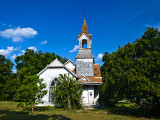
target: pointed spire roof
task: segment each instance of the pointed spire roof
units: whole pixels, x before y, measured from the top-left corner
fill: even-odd
[[[83,23],[83,24],[80,35],[79,34],[79,38],[83,33],[87,34],[90,39],[91,37],[90,33],[89,35],[87,24],[85,19]]]

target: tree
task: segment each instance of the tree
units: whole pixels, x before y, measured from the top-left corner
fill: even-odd
[[[2,55],[0,55],[0,100],[6,100],[8,95],[9,97],[10,95],[8,92],[7,94],[5,89],[6,87],[6,83],[7,83],[12,80],[12,69],[14,64],[8,59],[4,58],[6,57]]]
[[[82,90],[81,86],[82,87],[74,78],[69,76],[69,74],[63,74],[65,75],[60,74],[60,77],[59,75],[58,79],[55,84],[56,84],[53,90],[53,93],[52,94],[55,99],[54,103],[57,105],[59,106],[57,107],[66,108],[73,109],[77,109],[81,108],[81,98]]]
[[[157,29],[151,28],[147,28],[147,29],[142,36],[142,37],[131,43],[126,44],[125,46],[119,47],[117,51],[110,54],[106,52],[103,57],[104,64],[101,68],[102,75],[104,84],[102,86],[100,92],[100,101],[104,101],[106,105],[115,105],[119,100],[126,99],[131,100],[136,102],[139,107],[146,111],[146,113],[149,113],[149,111],[160,111],[160,33]]]
[[[21,85],[17,91],[16,98],[17,101],[21,101],[20,102],[19,106],[23,107],[25,110],[25,107],[30,106],[32,107],[32,113],[34,110],[34,106],[39,103],[43,103],[42,102],[41,100],[44,95],[47,94],[47,90],[44,90],[44,89],[46,86],[46,84],[42,83],[43,79],[38,79],[40,78],[36,75],[31,75],[33,76],[25,76],[23,80]]]

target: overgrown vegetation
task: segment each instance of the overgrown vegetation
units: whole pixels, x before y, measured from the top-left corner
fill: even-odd
[[[160,111],[160,32],[156,29],[152,28],[148,28],[144,33],[141,38],[138,39],[132,43],[129,43],[124,46],[120,47],[119,47],[117,51],[110,54],[107,52],[104,54],[103,59],[104,64],[101,68],[102,75],[103,79],[103,84],[100,91],[100,102],[102,102],[107,106],[114,106],[118,101],[126,99],[135,102],[136,104],[139,108],[141,114],[146,115],[159,115]]]
[[[8,59],[7,59],[2,55],[0,55],[0,100],[6,100],[10,98],[9,93],[8,93],[10,90],[11,89],[7,87],[11,87],[11,83],[10,79],[12,79],[14,75],[12,75],[12,69],[14,64]]]
[[[0,55],[0,100],[15,100],[21,102],[20,106],[24,107],[23,108],[29,105],[34,106],[38,102],[40,102],[40,100],[45,93],[47,93],[42,89],[46,87],[44,86],[46,85],[42,84],[42,80],[40,79],[36,76],[38,72],[39,72],[44,68],[56,58],[57,58],[63,63],[67,61],[67,59],[59,56],[54,53],[50,53],[48,52],[44,53],[41,51],[36,52],[32,50],[28,49],[27,49],[25,53],[23,55],[19,56],[16,57],[15,61],[16,63],[17,73],[13,73],[12,70],[14,64],[8,59],[7,59],[2,55]],[[37,101],[34,100],[37,99]]]
[[[18,106],[23,108],[24,110],[27,106],[31,106],[32,108],[32,113],[34,110],[34,108],[36,104],[41,103],[42,103],[41,98],[42,100],[43,96],[47,94],[47,90],[44,90],[45,87],[46,89],[46,84],[42,83],[43,79],[39,79],[39,76],[35,75],[31,75],[33,76],[25,76],[24,80],[23,80],[21,85],[18,89],[16,95],[16,100],[21,102],[18,105]]]
[[[57,81],[55,83],[56,86],[54,86],[53,93],[52,93],[55,99],[54,102],[57,106],[61,108],[78,109],[82,108],[81,97],[82,91],[82,87],[75,78],[69,76],[71,75],[67,74],[69,75],[65,74],[60,74]]]

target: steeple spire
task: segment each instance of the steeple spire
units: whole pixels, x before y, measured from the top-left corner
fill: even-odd
[[[85,18],[83,24],[80,35],[79,34],[79,38],[83,33],[87,34],[88,37],[91,38],[91,35],[89,34],[87,24]]]

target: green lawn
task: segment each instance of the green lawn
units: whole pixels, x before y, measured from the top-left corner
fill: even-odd
[[[132,114],[132,109],[134,108],[130,107],[134,104],[121,104],[117,105],[117,108],[108,109],[102,110],[93,109],[83,110],[72,110],[58,109],[51,107],[46,107],[46,109],[42,111],[36,111],[33,113],[32,113],[29,111],[28,110],[24,111],[20,108],[16,108],[17,104],[16,102],[0,101],[0,120],[133,120],[151,120],[156,119],[158,120],[158,118],[152,118],[136,117],[136,115],[134,115],[134,111]]]

